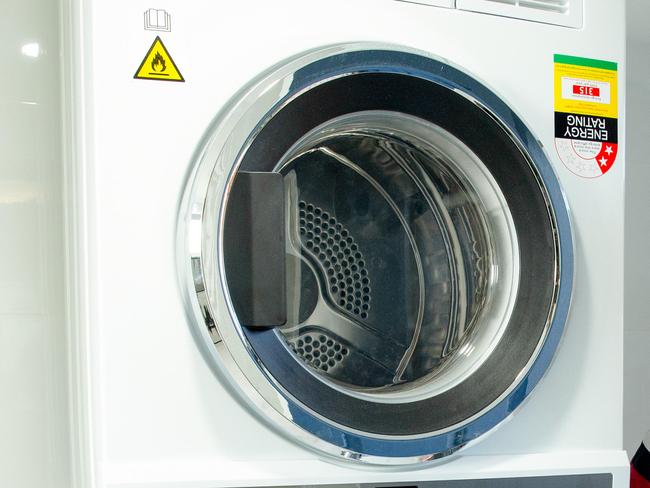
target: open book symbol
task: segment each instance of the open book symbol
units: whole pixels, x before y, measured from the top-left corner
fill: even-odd
[[[145,30],[164,31],[168,32],[171,31],[171,18],[169,14],[165,10],[161,9],[149,9],[144,12],[144,26]]]

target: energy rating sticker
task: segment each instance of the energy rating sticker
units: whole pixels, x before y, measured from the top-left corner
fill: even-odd
[[[594,178],[605,174],[613,165],[616,159],[618,150],[618,88],[617,63],[556,54],[554,58],[555,74],[554,80],[555,106],[555,145],[560,158],[570,171],[585,178]]]

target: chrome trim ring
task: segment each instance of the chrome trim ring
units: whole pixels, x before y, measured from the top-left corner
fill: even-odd
[[[238,93],[215,118],[196,154],[180,207],[177,237],[179,279],[189,319],[203,353],[215,372],[237,397],[275,429],[306,446],[339,459],[350,459],[369,464],[390,465],[406,465],[433,460],[451,454],[501,423],[525,400],[547,370],[562,336],[569,310],[573,283],[573,243],[568,207],[553,169],[540,144],[518,116],[493,92],[482,83],[447,62],[408,49],[365,44],[351,44],[320,49],[292,58],[270,69]],[[246,150],[269,118],[278,108],[311,87],[332,79],[352,74],[374,72],[405,74],[427,80],[457,92],[484,110],[506,131],[528,160],[546,194],[549,216],[555,224],[557,263],[554,307],[549,310],[547,329],[529,362],[509,389],[489,407],[452,428],[422,436],[375,436],[334,424],[305,408],[285,391],[266,369],[236,324],[226,288],[221,238],[226,200],[234,174]]]

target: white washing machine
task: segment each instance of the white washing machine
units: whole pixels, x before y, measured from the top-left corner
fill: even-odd
[[[102,2],[79,0],[64,8],[68,51],[68,208],[71,333],[77,480],[84,486],[111,487],[341,486],[478,487],[626,487],[627,460],[622,450],[622,259],[624,138],[624,9],[622,3],[603,0],[435,0],[419,4],[386,0],[243,2]]]

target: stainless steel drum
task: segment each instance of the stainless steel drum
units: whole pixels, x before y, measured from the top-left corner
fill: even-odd
[[[498,259],[512,260],[514,234],[503,195],[480,162],[462,142],[436,125],[400,113],[373,111],[342,116],[318,127],[299,140],[276,168],[284,176],[286,217],[288,321],[278,331],[310,369],[351,394],[364,393],[387,397],[422,390],[429,394],[471,373],[474,364],[486,358],[507,321],[508,307],[500,304],[498,317],[494,317],[495,300],[512,295],[517,285],[511,265],[497,281]],[[496,228],[509,229],[509,235],[497,236]]]

